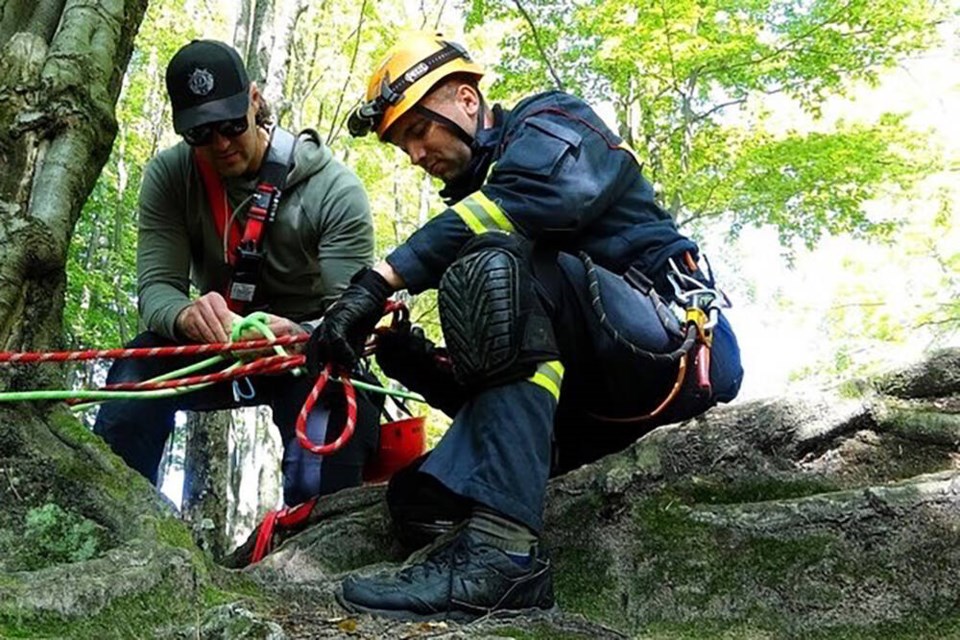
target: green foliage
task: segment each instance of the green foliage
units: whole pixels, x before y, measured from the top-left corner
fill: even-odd
[[[18,560],[20,570],[34,570],[56,564],[81,561],[91,559],[96,555],[100,545],[98,525],[82,516],[65,510],[55,503],[47,503],[26,513],[22,536],[17,540],[8,540],[6,545],[13,545],[12,554]]]
[[[509,24],[498,69],[502,77],[491,95],[504,98],[550,87],[547,60],[568,88],[597,103],[613,105],[620,134],[648,160],[645,170],[658,186],[664,204],[682,224],[726,216],[732,234],[747,226],[774,225],[787,248],[796,239],[811,247],[825,234],[849,233],[885,237],[892,231],[892,220],[872,220],[863,213],[863,203],[893,189],[907,190],[930,169],[924,136],[908,130],[902,118],[889,113],[874,122],[782,131],[767,109],[773,95],[780,109],[796,108],[801,120],[820,117],[825,100],[877,83],[881,73],[905,57],[937,44],[934,29],[947,10],[943,3],[932,0],[849,1],[839,5],[829,0],[751,0],[743,3],[721,0],[636,3],[631,0],[592,0],[580,3],[546,0],[523,2],[529,21],[508,0],[476,0],[466,23],[487,29],[490,19]]]
[[[932,169],[931,163],[915,157],[921,154],[914,137],[904,127],[902,117],[889,114],[873,125],[839,123],[833,133],[789,132],[782,138],[760,133],[736,141],[735,155],[708,149],[691,160],[692,172],[675,183],[691,196],[685,200],[686,221],[715,214],[718,203],[730,213],[733,233],[747,225],[771,225],[778,230],[781,242],[787,247],[793,239],[799,239],[808,247],[813,247],[823,235],[849,234],[855,237],[889,238],[895,227],[894,221],[871,219],[863,205],[882,196],[908,190],[915,180]]]

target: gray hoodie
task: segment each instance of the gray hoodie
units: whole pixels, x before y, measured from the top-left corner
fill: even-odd
[[[266,256],[257,291],[257,299],[267,303],[269,312],[297,321],[317,319],[346,286],[351,275],[374,260],[374,238],[372,220],[365,191],[354,173],[334,158],[313,130],[300,133],[295,149],[295,164],[282,195],[276,219],[265,231]],[[146,166],[139,202],[139,231],[137,253],[139,310],[142,327],[176,340],[174,325],[178,313],[190,303],[189,288],[191,281],[202,293],[225,290],[231,271],[224,259],[224,240],[218,233],[191,147],[182,142],[157,154]],[[258,179],[241,177],[224,179],[228,199],[241,232]]]

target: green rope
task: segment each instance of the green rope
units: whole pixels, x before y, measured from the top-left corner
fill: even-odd
[[[95,401],[74,405],[71,410],[78,411],[84,410],[111,399],[143,398],[150,399],[161,397],[167,397],[192,392],[215,384],[211,382],[172,389],[156,390],[126,391],[119,392],[111,391],[100,391],[95,393],[108,394],[118,393],[135,395],[125,395],[91,396]],[[246,329],[251,328],[255,329],[268,339],[274,339],[275,335],[271,332],[265,323],[267,316],[264,312],[254,312],[248,316],[234,321],[231,334],[231,341],[238,341],[240,336]],[[227,359],[225,355],[219,354],[204,360],[147,380],[146,382],[159,382],[186,376],[197,372],[220,363]],[[280,345],[274,350],[281,355],[287,355]],[[237,367],[240,363],[235,363],[222,371],[229,371]],[[167,392],[162,395],[154,394],[155,391]],[[3,394],[0,394],[0,402],[4,401]],[[85,397],[79,395],[66,397]]]
[[[166,397],[183,393],[182,389],[193,390],[207,385],[198,385],[193,388],[188,387],[169,389],[131,391],[106,390],[41,390],[17,392],[0,392],[0,402],[9,402],[37,400],[61,400],[76,398],[97,400],[99,402],[85,403],[71,407],[76,410],[94,405],[107,400],[140,398],[147,399]]]
[[[374,385],[361,381],[355,380],[351,378],[350,381],[355,387],[375,393],[383,395],[393,396],[417,402],[426,403],[426,401],[421,395],[413,393]]]

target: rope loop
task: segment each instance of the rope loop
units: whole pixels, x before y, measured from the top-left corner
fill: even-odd
[[[338,379],[343,386],[347,410],[346,422],[342,431],[335,441],[324,445],[318,445],[312,442],[307,435],[306,428],[307,419],[333,373],[333,365],[328,363],[320,374],[298,415],[296,426],[296,435],[301,446],[312,453],[319,455],[328,455],[337,451],[347,443],[354,433],[357,415],[356,392],[350,379],[346,373],[341,373]]]

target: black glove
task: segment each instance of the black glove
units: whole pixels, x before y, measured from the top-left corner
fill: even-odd
[[[411,370],[433,369],[437,365],[435,357],[437,349],[434,343],[425,336],[422,328],[413,325],[407,320],[401,320],[389,328],[378,330],[376,354],[377,363],[386,376],[404,382],[405,374]],[[453,371],[448,371],[449,376]]]
[[[453,417],[468,397],[467,390],[456,382],[449,364],[443,364],[446,352],[427,338],[420,327],[412,327],[408,321],[401,321],[396,326],[378,333],[376,353],[377,362],[385,375],[396,380],[409,389],[422,395],[431,406],[438,408]]]
[[[317,376],[327,363],[332,363],[348,371],[353,369],[360,357],[366,340],[383,314],[386,301],[393,289],[379,273],[365,267],[351,278],[351,283],[338,299],[326,312],[321,323],[313,332],[307,346],[307,367],[311,375]]]

